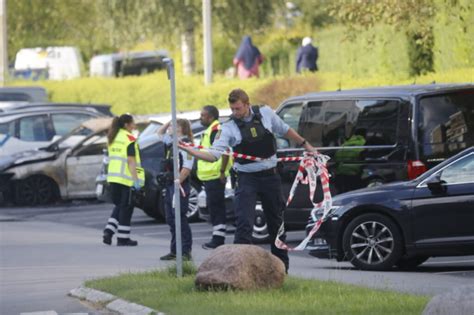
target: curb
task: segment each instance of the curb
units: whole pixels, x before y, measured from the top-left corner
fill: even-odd
[[[90,302],[90,303],[104,307],[108,310],[123,315],[165,315],[165,314],[144,306],[121,299],[111,294],[97,290],[84,287],[83,285],[79,287],[71,290],[68,294],[69,296]]]

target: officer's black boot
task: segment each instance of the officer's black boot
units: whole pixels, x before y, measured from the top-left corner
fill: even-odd
[[[132,240],[128,238],[118,238],[117,241],[117,246],[137,246],[138,244],[138,242],[134,240]]]
[[[225,238],[221,236],[219,236],[213,235],[213,236],[210,242],[204,244],[201,246],[205,249],[214,249],[224,244],[225,242]]]
[[[107,245],[111,245],[112,241],[112,238],[114,233],[108,229],[105,229],[103,235],[103,243]]]

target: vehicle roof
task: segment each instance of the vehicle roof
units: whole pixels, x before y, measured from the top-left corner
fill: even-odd
[[[312,99],[332,98],[363,97],[411,97],[413,96],[427,94],[439,91],[453,91],[461,89],[470,89],[474,88],[474,84],[466,83],[462,83],[460,84],[438,84],[416,85],[392,86],[376,87],[336,91],[320,92],[314,92],[286,99],[283,103],[291,101],[302,101]]]
[[[108,129],[110,128],[113,118],[111,117],[99,117],[97,118],[93,118],[85,121],[81,123],[81,126],[85,127],[93,131],[93,132],[97,132]],[[148,122],[149,120],[145,118],[135,118],[134,120],[135,124],[143,124]]]
[[[93,108],[84,106],[84,108],[76,107],[66,107],[58,106],[54,108],[49,107],[45,107],[30,109],[22,111],[7,112],[5,113],[0,112],[0,122],[5,122],[14,120],[23,117],[31,116],[40,114],[59,113],[87,113],[96,116],[106,116],[100,112]]]
[[[199,110],[195,110],[197,111],[192,111],[180,113],[177,113],[177,118],[186,119],[190,120],[192,122],[200,119],[200,115],[201,111]],[[161,114],[154,116],[149,117],[150,122],[156,122],[161,124],[165,124],[166,123],[172,119],[172,117],[171,113],[163,113],[165,114]],[[227,108],[228,109],[219,109],[219,116],[226,117],[231,115],[231,110]]]
[[[35,102],[46,102],[48,99],[47,93],[45,89],[45,88],[38,86],[10,86],[6,87],[0,87],[0,94],[20,94],[25,95],[29,98],[28,101]]]
[[[112,114],[110,111],[111,106],[103,104],[91,104],[69,103],[61,103],[39,102],[30,103],[26,102],[5,102],[0,104],[0,116],[12,114],[20,114],[28,112],[42,111],[49,110],[75,110],[77,109],[82,110],[99,112],[105,115],[111,116]]]

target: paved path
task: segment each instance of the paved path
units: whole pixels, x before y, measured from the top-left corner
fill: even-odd
[[[89,205],[63,206],[36,210],[16,208],[8,209],[0,209],[0,302],[0,314],[6,315],[40,311],[53,310],[60,314],[73,313],[103,314],[86,307],[65,295],[69,290],[82,284],[85,280],[112,275],[122,272],[138,271],[165,267],[168,263],[160,262],[159,257],[167,253],[169,246],[169,233],[166,225],[159,225],[137,212],[134,218],[132,231],[140,246],[130,248],[124,247],[106,246],[101,243],[101,230],[110,210],[110,206],[102,204]],[[332,280],[378,288],[421,294],[434,294],[446,291],[458,285],[469,284],[474,280],[474,257],[452,257],[431,259],[413,272],[366,272],[354,270],[349,263],[339,263],[332,261],[315,259],[304,253],[291,253],[291,261],[290,274],[307,278]],[[209,238],[210,226],[203,222],[191,224],[195,240],[192,257],[198,266],[209,253],[200,247]],[[303,237],[302,231],[290,232],[289,238],[294,244]],[[233,241],[230,234],[227,243]]]

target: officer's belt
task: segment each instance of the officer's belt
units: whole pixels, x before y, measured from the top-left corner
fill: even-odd
[[[237,171],[238,175],[242,174],[246,174],[258,176],[269,176],[277,174],[277,170],[276,167],[272,167],[272,168],[265,170],[254,172],[245,172]]]

